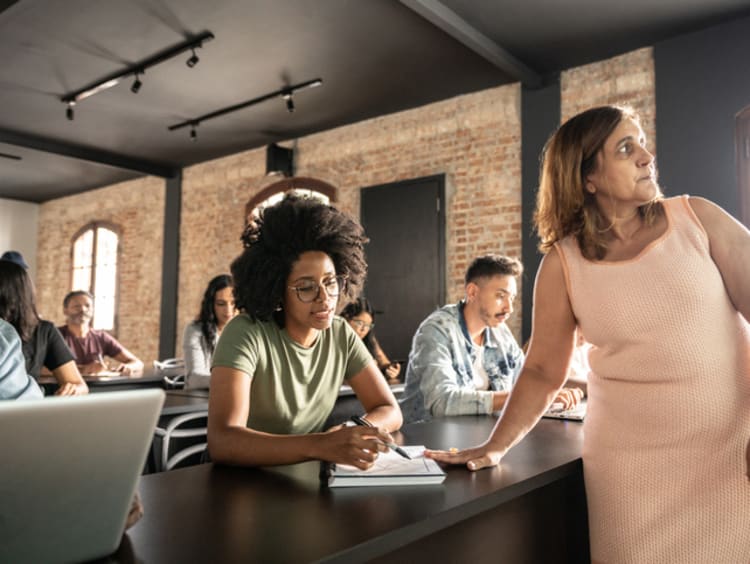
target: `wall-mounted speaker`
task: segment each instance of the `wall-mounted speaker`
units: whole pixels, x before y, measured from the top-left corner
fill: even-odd
[[[279,174],[286,177],[290,177],[294,176],[294,149],[282,147],[274,143],[267,146],[266,157],[266,175]]]

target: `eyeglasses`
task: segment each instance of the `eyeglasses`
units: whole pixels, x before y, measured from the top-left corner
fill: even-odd
[[[351,319],[350,324],[356,328],[362,330],[368,330],[368,331],[373,329],[375,325],[373,322],[369,324],[361,320],[357,319]]]
[[[325,292],[328,297],[337,297],[346,287],[347,275],[339,275],[319,282],[311,281],[306,281],[297,286],[290,286],[287,288],[295,290],[299,300],[304,303],[310,303],[315,301],[320,294],[321,287],[324,288]]]

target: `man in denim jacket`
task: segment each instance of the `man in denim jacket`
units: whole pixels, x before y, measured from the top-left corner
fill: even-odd
[[[523,266],[517,259],[495,255],[487,255],[474,260],[468,269],[465,278],[465,298],[457,304],[447,305],[431,314],[422,322],[414,336],[405,378],[406,386],[401,406],[405,422],[419,421],[441,416],[489,414],[502,408],[521,370],[524,355],[505,322],[513,311],[513,302],[517,293],[517,278],[522,274]]]

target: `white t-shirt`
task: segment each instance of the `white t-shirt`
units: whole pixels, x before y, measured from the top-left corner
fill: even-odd
[[[474,385],[477,390],[489,390],[489,381],[487,373],[483,366],[484,350],[484,346],[479,346],[473,365],[473,381]]]

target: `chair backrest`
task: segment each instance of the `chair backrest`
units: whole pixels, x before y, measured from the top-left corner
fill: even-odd
[[[186,366],[183,358],[172,358],[162,361],[153,360],[154,371],[159,375],[163,376],[165,388],[170,389],[177,389],[184,388],[186,376]]]
[[[194,462],[198,462],[202,452],[206,446],[208,410],[203,410],[180,415],[170,420],[166,426],[157,426],[154,433],[161,441],[154,441],[154,448],[159,450],[154,455],[156,472],[169,470],[181,466],[186,466],[190,457],[194,457]]]

